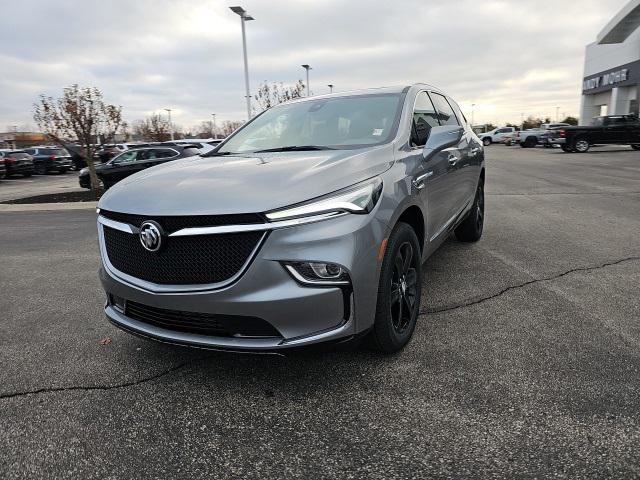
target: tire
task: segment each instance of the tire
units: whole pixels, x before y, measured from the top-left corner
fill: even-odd
[[[468,215],[464,221],[455,229],[455,234],[458,240],[462,242],[477,242],[482,237],[484,222],[484,180],[480,179],[476,192],[474,202]]]
[[[568,146],[563,144],[562,146],[561,144],[561,149],[566,153],[574,153],[574,151]]]
[[[591,146],[587,138],[583,137],[578,137],[580,138],[576,139],[573,145],[573,149],[575,152],[582,153],[587,153],[589,150]]]
[[[412,227],[400,221],[394,228],[389,237],[382,264],[378,289],[375,319],[373,329],[369,334],[368,343],[375,350],[389,354],[397,352],[406,346],[413,334],[420,308],[422,277],[422,256],[417,236]]]
[[[22,174],[23,176],[23,177],[27,178],[32,176],[32,172],[26,172]]]
[[[523,148],[527,148],[524,142],[520,142],[519,145]]]
[[[64,174],[69,170],[66,168],[61,168],[58,173],[60,174]]]
[[[631,147],[635,150],[640,150],[640,144],[632,144]]]
[[[488,146],[492,144],[492,139],[490,137],[486,137],[482,139],[482,142],[484,146]]]
[[[47,169],[46,166],[40,163],[39,163],[34,166],[34,173],[38,175],[44,175],[47,173]]]
[[[530,136],[525,139],[524,146],[526,148],[533,148],[537,145],[538,141],[537,142],[537,137]]]

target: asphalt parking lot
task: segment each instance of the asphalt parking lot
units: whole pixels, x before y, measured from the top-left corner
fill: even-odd
[[[63,174],[33,175],[27,178],[20,176],[12,176],[9,178],[0,178],[0,202],[40,195],[56,193],[61,193],[85,190],[79,187],[78,180],[78,173],[71,171]]]
[[[487,148],[487,215],[483,240],[471,246],[450,239],[427,264],[423,292],[423,311],[413,340],[401,354],[385,358],[361,349],[354,352],[309,352],[288,357],[212,353],[149,342],[118,331],[103,319],[103,294],[99,285],[94,211],[0,212],[0,478],[358,478],[493,477],[628,478],[640,476],[640,154],[627,148],[595,149],[588,154],[564,154],[557,150],[496,146]]]

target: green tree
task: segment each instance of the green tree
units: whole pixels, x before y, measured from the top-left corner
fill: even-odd
[[[563,121],[562,119],[562,123],[566,123],[572,125],[578,125],[578,123],[579,123],[577,118],[572,116],[567,116]]]

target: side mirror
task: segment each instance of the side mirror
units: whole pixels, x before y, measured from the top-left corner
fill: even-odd
[[[424,154],[425,158],[428,156],[450,147],[457,145],[461,141],[464,131],[463,127],[456,125],[446,125],[432,128],[428,139],[424,148]]]

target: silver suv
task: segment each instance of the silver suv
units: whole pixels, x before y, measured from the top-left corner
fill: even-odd
[[[476,242],[482,235],[484,211],[484,154],[482,145],[455,102],[441,91],[428,85],[366,90],[306,98],[273,107],[252,119],[211,153],[154,167],[125,179],[108,191],[100,200],[98,222],[102,267],[99,275],[107,294],[106,317],[119,328],[156,340],[207,348],[270,351],[325,342],[342,342],[366,337],[372,346],[384,352],[397,352],[410,341],[420,309],[423,262],[454,232],[461,242]]]

